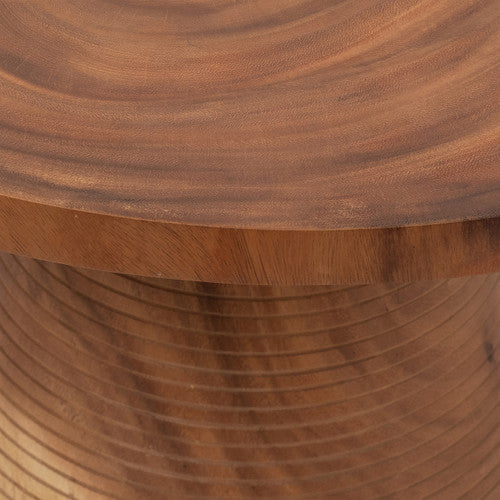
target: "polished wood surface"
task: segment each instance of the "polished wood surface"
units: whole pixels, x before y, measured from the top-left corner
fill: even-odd
[[[71,268],[3,254],[0,258],[0,490],[6,498],[79,499],[238,499],[242,498],[371,500],[376,498],[497,500],[500,494],[500,377],[499,366],[500,274],[416,283],[399,283],[359,286],[285,287],[218,285],[134,277]]]
[[[499,197],[497,85],[498,75],[498,1],[494,0],[259,0],[248,1],[218,0],[91,0],[0,0],[0,210],[22,213],[30,223],[14,229],[2,221],[0,249],[87,267],[168,277],[232,283],[338,283],[430,279],[498,270],[498,259],[493,263],[491,233],[499,234]],[[112,226],[113,240],[102,254],[93,246],[83,253],[74,242],[98,226]],[[55,227],[64,237],[32,240],[30,235],[37,224]],[[383,277],[373,249],[399,254]],[[187,247],[196,271],[181,262],[165,262]],[[451,252],[450,262],[428,246]],[[200,265],[216,253],[220,264]],[[256,250],[253,240],[270,240]],[[66,221],[73,210],[80,221]],[[38,207],[52,215],[41,219]],[[310,252],[311,240],[321,251]]]
[[[500,496],[500,273],[500,172],[498,161],[499,1],[493,0],[0,0],[0,253],[0,304],[0,498],[11,500],[117,500],[327,500],[498,500]]]

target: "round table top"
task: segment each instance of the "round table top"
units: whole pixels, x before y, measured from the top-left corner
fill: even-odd
[[[42,258],[115,271],[222,282],[292,283],[369,282],[379,280],[431,278],[495,270],[498,266],[499,199],[498,136],[498,5],[496,0],[284,0],[88,0],[0,0],[0,215],[0,249]]]

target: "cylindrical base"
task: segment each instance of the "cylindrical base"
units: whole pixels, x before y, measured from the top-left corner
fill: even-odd
[[[497,349],[500,339],[500,275],[481,276],[425,283],[287,288],[219,285],[138,278],[70,268],[2,254],[0,258],[0,490],[7,498],[146,499],[345,499],[500,498],[500,376]]]

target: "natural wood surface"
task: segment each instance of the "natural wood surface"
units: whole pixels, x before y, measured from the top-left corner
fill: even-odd
[[[2,254],[0,258],[0,492],[12,499],[208,499],[326,499],[355,500],[388,499],[497,500],[500,495],[500,377],[499,366],[500,274],[429,282],[355,286],[281,287],[217,285],[131,277],[76,269]]]
[[[248,230],[243,232],[232,229],[152,223],[140,220],[103,216],[0,197],[0,248],[5,251],[73,265],[141,275],[220,283],[295,284],[369,283],[431,279],[486,273],[500,270],[500,218],[437,225],[365,230],[304,232],[296,231]]]
[[[350,283],[360,281],[432,279],[498,270],[499,196],[497,85],[498,73],[498,0],[216,0],[88,0],[2,0],[0,10],[0,249],[69,264],[177,278],[236,283]],[[101,226],[106,250],[82,235],[96,233]],[[64,237],[30,237],[44,226]],[[178,261],[179,248],[187,249],[192,268]],[[378,250],[389,256],[381,267]]]
[[[498,0],[0,0],[0,251],[0,269],[0,499],[237,500],[244,499],[433,500],[497,500],[500,496],[500,307],[500,192],[498,98]]]

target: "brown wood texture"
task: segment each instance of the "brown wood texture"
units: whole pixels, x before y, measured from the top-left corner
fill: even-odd
[[[88,0],[2,0],[0,10],[0,249],[73,265],[171,278],[233,283],[294,284],[322,284],[432,279],[498,270],[500,172],[498,166],[498,0],[185,0]]]
[[[21,499],[238,499],[242,498],[371,500],[388,499],[496,500],[500,494],[500,377],[499,366],[500,274],[426,282],[356,286],[287,287],[216,285],[126,276],[78,269],[0,254],[0,490],[6,498]]]
[[[253,499],[423,500],[500,499],[500,307],[500,171],[498,163],[499,8],[496,0],[0,0],[0,251],[0,284],[0,499],[230,500]]]

